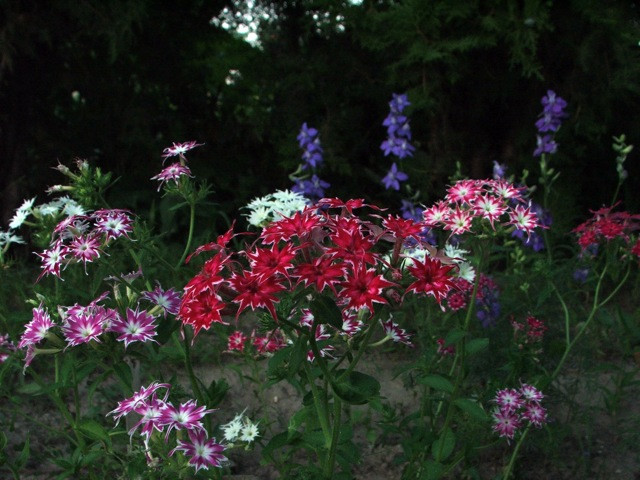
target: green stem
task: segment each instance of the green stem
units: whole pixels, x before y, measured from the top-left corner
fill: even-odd
[[[357,364],[364,353],[368,345],[373,334],[374,329],[376,322],[372,321],[370,325],[354,358],[350,363],[345,371],[338,377],[337,382],[339,382],[348,376],[353,370]]]
[[[512,473],[513,468],[520,448],[524,442],[529,430],[530,430],[531,424],[529,424],[525,429],[518,441],[512,453],[510,460],[508,464],[505,468],[503,473],[502,480],[508,480]]]
[[[184,262],[187,256],[190,249],[193,236],[195,221],[195,202],[191,200],[190,205],[190,214],[189,229],[187,241],[184,251],[182,255],[175,268],[178,269]]]
[[[315,384],[315,380],[312,376],[308,362],[303,361],[303,367],[313,395],[314,403],[320,424],[325,440],[325,444],[327,448],[330,448],[332,437],[329,424],[326,405],[324,404]]]
[[[189,329],[183,324],[184,351],[183,349],[184,354],[185,364],[192,388],[194,394],[200,405],[205,405],[205,400],[203,396],[199,385],[198,380],[194,373],[190,355]]]
[[[329,480],[333,477],[333,472],[337,447],[339,439],[341,424],[341,420],[342,406],[341,401],[334,392],[333,419],[333,429],[329,454],[327,462],[325,465],[325,478]]]

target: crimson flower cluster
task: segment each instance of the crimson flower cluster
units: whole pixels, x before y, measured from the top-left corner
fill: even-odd
[[[519,322],[512,317],[510,321],[514,331],[514,338],[521,348],[525,344],[537,343],[543,340],[544,333],[548,328],[544,323],[544,322],[532,315],[528,315],[524,322]]]
[[[505,226],[513,226],[529,235],[538,227],[543,227],[528,201],[524,196],[524,188],[517,187],[505,180],[484,179],[484,180],[465,179],[458,181],[448,189],[445,199],[424,210],[423,214],[426,225],[430,227],[441,227],[455,235],[463,234],[472,231],[474,220],[478,219],[489,222],[490,226],[494,229],[496,222]]]
[[[165,433],[165,442],[168,442],[171,431],[186,431],[190,441],[178,439],[176,447],[169,452],[170,457],[176,452],[181,451],[190,458],[188,463],[198,471],[202,469],[208,469],[209,466],[219,467],[228,460],[222,453],[225,449],[224,445],[217,443],[215,438],[209,438],[202,421],[205,415],[214,411],[203,406],[198,406],[195,400],[189,400],[175,407],[168,399],[170,384],[154,382],[147,387],[143,387],[132,396],[119,402],[117,407],[106,415],[112,415],[117,424],[122,417],[134,413],[138,415],[139,419],[128,432],[131,437],[139,429],[143,439],[147,456],[150,460],[150,453],[149,442],[154,431]],[[157,392],[161,389],[165,389],[164,396],[159,397]]]
[[[513,438],[518,429],[522,427],[525,421],[538,428],[547,422],[547,416],[546,409],[540,405],[544,395],[540,391],[533,386],[528,384],[522,384],[521,389],[502,389],[497,392],[494,401],[497,405],[496,409],[493,413],[493,430],[501,436],[509,440]]]
[[[578,243],[584,253],[587,250],[593,251],[597,245],[610,242],[617,238],[622,239],[625,244],[629,247],[632,254],[640,257],[640,238],[633,238],[633,233],[640,230],[640,215],[626,212],[612,212],[616,205],[609,207],[605,207],[595,211],[591,211],[594,216],[577,227],[572,231],[578,235]]]
[[[102,209],[87,215],[72,215],[63,220],[55,227],[49,248],[40,253],[35,254],[40,257],[42,271],[38,278],[38,281],[44,276],[53,274],[61,279],[61,269],[71,263],[83,263],[86,271],[86,264],[99,258],[104,248],[114,240],[123,236],[128,238],[133,229],[133,222],[130,214],[127,210],[115,209]]]
[[[179,316],[183,324],[192,326],[196,334],[202,329],[209,329],[213,323],[226,324],[225,315],[234,314],[236,318],[246,310],[265,309],[276,322],[298,320],[302,328],[310,328],[309,312],[297,307],[287,312],[277,312],[276,307],[283,298],[301,290],[312,295],[327,294],[334,298],[342,313],[343,324],[338,334],[353,335],[360,329],[362,313],[372,318],[380,304],[399,303],[409,293],[431,295],[439,304],[454,285],[450,272],[456,267],[442,264],[437,258],[426,258],[407,268],[407,287],[395,282],[403,280],[402,273],[392,266],[398,263],[397,254],[407,237],[419,241],[418,233],[424,229],[423,224],[389,215],[378,225],[372,220],[382,218],[377,214],[365,220],[353,212],[364,207],[380,210],[359,200],[342,201],[336,198],[324,198],[314,206],[272,223],[262,230],[257,240],[240,252],[232,252],[228,245],[234,234],[232,229],[213,242],[198,248],[195,253],[212,250],[215,254],[205,262],[200,272],[185,285]],[[284,345],[283,334],[277,329],[266,337],[254,337],[252,343],[259,351]],[[392,322],[382,322],[385,333],[395,340],[408,343],[407,334]],[[243,350],[247,339],[241,332],[234,332],[229,343],[229,350]],[[319,341],[331,334],[329,330],[317,329],[315,334]],[[391,249],[395,254],[390,263],[383,258]],[[307,295],[296,295],[296,298],[306,299]],[[331,353],[328,348],[322,354]]]

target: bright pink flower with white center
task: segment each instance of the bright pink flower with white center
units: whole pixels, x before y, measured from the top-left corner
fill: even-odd
[[[392,321],[392,318],[390,318],[386,321],[379,320],[386,335],[390,337],[394,342],[398,342],[406,344],[410,347],[414,347],[413,343],[410,340],[410,336],[405,330],[400,328],[396,323]]]
[[[188,166],[179,163],[175,163],[165,168],[158,174],[152,177],[151,176],[151,180],[157,180],[160,182],[157,190],[160,191],[164,183],[173,180],[177,186],[179,179],[183,176],[193,177],[192,173]]]
[[[134,394],[133,396],[119,402],[117,408],[106,414],[109,415],[113,415],[117,425],[121,417],[135,410],[135,408],[142,404],[153,394],[160,388],[165,388],[166,390],[163,402],[165,402],[169,394],[170,384],[154,382],[146,387],[141,387],[139,391]]]
[[[461,180],[457,182],[447,190],[447,194],[445,198],[448,202],[462,204],[471,204],[476,197],[482,192],[482,183],[475,180]]]
[[[509,213],[510,221],[507,223],[516,226],[516,229],[524,231],[529,235],[533,229],[539,226],[537,215],[531,211],[531,205],[525,208],[523,205],[517,205],[513,211]]]
[[[218,468],[222,466],[223,462],[229,461],[222,453],[225,449],[224,445],[216,443],[216,438],[206,439],[206,432],[202,430],[196,431],[189,431],[189,439],[191,443],[189,443],[178,439],[178,446],[169,452],[170,457],[177,451],[182,451],[186,456],[191,457],[188,463],[195,468],[197,473],[201,469],[206,469],[210,466]]]
[[[544,396],[542,392],[533,386],[528,384],[523,384],[519,390],[519,391],[523,398],[528,402],[533,402],[537,403],[541,402]]]
[[[145,437],[145,444],[148,444],[150,437],[154,430],[161,432],[165,426],[161,422],[162,415],[168,406],[168,404],[163,400],[157,399],[156,393],[153,393],[150,399],[139,402],[134,409],[135,413],[141,416],[140,420],[129,430],[128,434],[131,436],[134,434],[138,427],[142,426],[140,434]]]
[[[505,213],[507,209],[503,201],[497,199],[497,198],[487,195],[482,196],[478,196],[473,204],[473,206],[475,213],[485,219],[489,220],[492,228],[494,228],[494,222]]]
[[[92,216],[95,221],[95,231],[106,235],[106,241],[124,236],[128,238],[133,229],[132,224],[132,220],[129,216],[126,210],[115,209],[111,210],[101,210],[94,212]]]
[[[495,195],[505,200],[516,199],[520,200],[522,196],[522,188],[517,188],[510,183],[504,180],[489,180],[488,184]]]
[[[494,411],[493,416],[494,424],[492,429],[502,437],[509,439],[513,439],[516,431],[522,425],[519,416],[515,413],[508,411]]]
[[[244,335],[241,331],[234,331],[228,338],[228,351],[236,351],[243,352],[244,350],[245,344],[248,338],[248,337]]]
[[[36,281],[38,281],[45,275],[53,274],[60,278],[61,278],[61,266],[66,259],[70,252],[69,248],[63,245],[59,239],[47,250],[35,254],[40,257],[42,261],[42,265],[41,267],[43,270]]]
[[[72,241],[69,248],[70,253],[79,261],[83,261],[85,268],[85,274],[86,272],[86,263],[91,262],[95,259],[100,257],[100,250],[101,242],[96,234],[90,234],[85,236],[77,236]]]
[[[87,222],[88,217],[85,215],[72,215],[61,221],[54,229],[53,234],[62,239],[69,239],[83,234],[88,230],[89,226]]]
[[[456,210],[451,212],[446,220],[444,220],[444,230],[450,230],[452,234],[457,235],[470,231],[473,217],[472,216],[472,211],[456,207]]]
[[[505,389],[499,390],[496,394],[495,401],[498,405],[501,411],[510,412],[508,413],[514,412],[524,405],[524,402],[521,396],[520,392],[514,389]]]
[[[318,342],[329,339],[331,335],[325,332],[325,325],[321,324],[317,326],[315,332],[315,341]],[[335,350],[334,346],[328,345],[323,346],[319,351],[321,357],[331,356],[329,352]],[[311,348],[307,353],[307,359],[309,362],[313,362],[315,355]]]
[[[201,146],[204,144],[199,144],[195,141],[188,141],[190,142],[177,143],[173,142],[172,146],[164,149],[162,157],[165,159],[174,156],[178,156],[183,159],[186,160],[184,156],[185,153],[199,146]]]
[[[452,210],[445,201],[438,201],[435,205],[423,211],[423,217],[426,225],[431,226],[436,226],[441,223],[447,220]]]
[[[47,311],[40,307],[33,309],[33,316],[31,321],[26,325],[25,330],[18,345],[18,348],[24,348],[30,345],[35,345],[44,339],[49,329],[54,326],[54,325]]]
[[[395,284],[385,279],[383,276],[376,273],[375,269],[366,269],[363,263],[353,269],[351,273],[344,282],[338,284],[342,288],[339,296],[348,300],[347,308],[352,308],[359,309],[365,306],[373,315],[374,311],[373,303],[388,303],[386,299],[382,296],[384,289],[395,286]]]
[[[121,335],[116,340],[123,341],[126,349],[130,343],[137,342],[156,341],[152,338],[157,334],[156,329],[157,325],[154,323],[155,317],[144,311],[140,312],[136,307],[136,311],[127,307],[126,318],[119,318],[113,322],[110,330]]]
[[[547,417],[546,409],[536,403],[528,403],[524,408],[524,412],[522,413],[522,417],[530,422],[530,423],[539,428],[545,423],[546,423]]]
[[[158,284],[153,291],[146,291],[141,293],[141,298],[152,302],[159,306],[163,309],[165,318],[166,318],[167,314],[175,315],[179,312],[181,300],[178,292],[172,288],[165,290]]]
[[[102,316],[84,313],[80,314],[67,316],[66,320],[66,324],[61,327],[69,346],[74,346],[94,340],[99,341],[98,337],[102,334],[103,330],[102,320]]]
[[[190,400],[181,404],[177,408],[168,403],[162,411],[158,420],[158,424],[162,426],[168,426],[164,440],[167,440],[172,429],[181,430],[204,430],[201,420],[206,414],[215,411],[206,408],[206,406],[200,406],[198,407],[195,400]]]

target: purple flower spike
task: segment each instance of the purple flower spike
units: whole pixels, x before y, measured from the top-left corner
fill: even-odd
[[[396,163],[394,162],[391,167],[386,176],[382,179],[382,183],[384,184],[386,189],[393,189],[397,191],[401,188],[399,182],[407,181],[408,175],[403,172],[398,170]]]

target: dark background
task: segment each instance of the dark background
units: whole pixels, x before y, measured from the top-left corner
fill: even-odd
[[[81,157],[121,177],[109,194],[113,206],[139,210],[158,200],[152,176],[160,172],[162,149],[174,142],[196,140],[205,144],[188,155],[193,173],[213,186],[212,200],[231,217],[253,197],[291,186],[288,176],[300,161],[300,151],[295,138],[303,121],[319,129],[327,163],[320,176],[331,183],[328,196],[361,197],[393,207],[407,194],[384,191],[380,181],[392,162],[378,149],[386,133],[382,124],[392,92],[407,92],[412,103],[408,110],[417,152],[401,166],[425,203],[439,199],[458,160],[464,174],[474,178],[490,176],[493,159],[508,164],[511,173],[530,170],[529,183],[536,184],[540,169],[531,154],[535,147],[535,120],[541,109],[540,99],[549,88],[568,101],[568,117],[556,137],[560,149],[551,162],[562,173],[552,200],[557,215],[573,225],[591,210],[609,202],[617,182],[611,137],[625,132],[629,144],[640,140],[640,14],[635,1],[496,1],[442,0],[366,1],[357,6],[347,1],[304,1],[255,2],[273,13],[260,27],[261,48],[255,48],[211,21],[226,6],[233,14],[244,2],[102,0],[46,2],[7,0],[0,2],[0,191],[4,226],[23,199],[38,194],[38,203],[47,200],[43,189],[64,179],[50,167]],[[637,151],[626,161],[629,178],[622,190],[623,209],[640,211]],[[241,72],[233,84],[225,82],[231,69]]]

